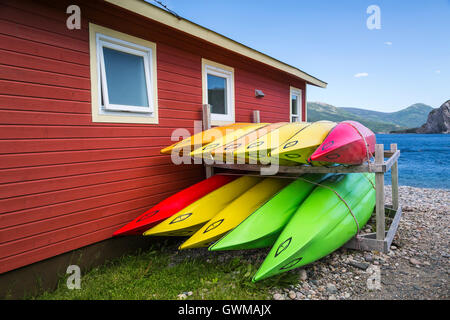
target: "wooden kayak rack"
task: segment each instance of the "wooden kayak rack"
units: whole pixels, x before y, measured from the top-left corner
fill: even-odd
[[[344,245],[344,247],[357,250],[388,252],[397,230],[402,215],[402,211],[398,195],[398,160],[400,156],[400,150],[397,150],[397,144],[390,144],[390,150],[384,150],[384,144],[376,144],[374,160],[361,165],[351,166],[318,167],[308,166],[279,166],[277,174],[271,175],[263,175],[266,177],[293,178],[306,173],[360,173],[367,172],[375,173],[376,204],[374,212],[376,220],[376,232],[365,234],[360,234],[358,238],[354,237]],[[240,175],[244,174],[257,175],[261,175],[261,169],[269,166],[253,164],[234,164],[214,163],[204,164],[206,172],[206,177],[212,176],[216,168],[220,170],[222,174]],[[384,192],[385,179],[384,175],[391,170],[392,201],[392,205],[385,205],[385,190]],[[203,130],[211,129],[211,118],[210,105],[204,103],[203,108]],[[253,113],[253,123],[260,123],[259,111],[255,110]],[[386,231],[386,216],[393,220]],[[232,170],[229,172],[222,172],[225,170]]]

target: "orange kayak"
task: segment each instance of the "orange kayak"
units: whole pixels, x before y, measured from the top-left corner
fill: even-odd
[[[160,151],[161,154],[170,154],[174,152],[180,153],[189,152],[189,153],[196,149],[201,147],[223,137],[223,136],[236,130],[253,124],[254,123],[236,123],[228,125],[216,127],[197,133],[187,138],[173,144],[165,148]]]
[[[288,124],[284,122],[269,124],[265,126],[255,130],[237,139],[226,144],[222,145],[211,151],[211,153],[215,159],[219,160],[220,158],[227,159],[233,159],[236,157],[235,154],[236,149],[241,148],[239,147],[245,146],[267,134],[276,129],[286,124]]]

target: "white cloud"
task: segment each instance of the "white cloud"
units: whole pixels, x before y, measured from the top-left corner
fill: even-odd
[[[355,78],[366,77],[369,75],[368,73],[364,72],[362,73],[358,73],[354,75]]]
[[[386,45],[391,46],[393,43],[389,41],[383,43]]]

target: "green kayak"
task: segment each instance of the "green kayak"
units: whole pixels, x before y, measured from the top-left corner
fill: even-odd
[[[255,282],[286,271],[306,265],[319,259],[334,251],[343,245],[357,233],[357,220],[360,229],[366,224],[373,211],[375,204],[374,174],[359,173],[333,175],[320,184],[324,186],[317,187],[301,205],[286,225],[264,261],[252,279]]]
[[[328,175],[320,174],[311,174],[303,176],[299,179],[292,182],[242,222],[234,229],[228,233],[208,249],[212,251],[221,250],[233,250],[252,249],[268,247],[272,246],[289,220],[296,211],[300,205],[314,189],[316,185],[307,181],[318,183],[324,179]]]

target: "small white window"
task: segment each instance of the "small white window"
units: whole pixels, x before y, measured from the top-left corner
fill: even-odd
[[[100,34],[97,34],[97,50],[99,66],[102,108],[109,111],[119,111],[149,113],[153,113],[153,106],[151,70],[152,52],[151,48],[148,48]]]
[[[96,25],[90,23],[91,86],[92,106],[92,116],[93,122],[147,123],[158,123],[157,89],[156,84],[156,44],[151,42]]]
[[[234,76],[233,78],[234,69],[226,66],[222,65],[203,59],[203,102],[211,105],[211,119],[213,124],[221,124],[230,122],[234,122]]]
[[[291,87],[290,92],[290,118],[291,122],[301,122],[302,120],[302,91],[299,89]]]

